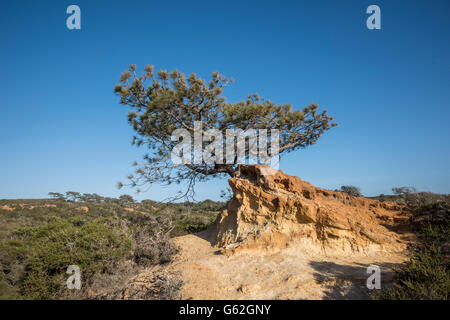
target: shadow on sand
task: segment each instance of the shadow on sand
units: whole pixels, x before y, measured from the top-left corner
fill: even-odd
[[[321,285],[324,289],[325,294],[324,299],[333,300],[340,300],[369,299],[372,290],[369,290],[366,285],[366,281],[371,274],[367,273],[367,268],[370,264],[354,263],[351,265],[343,265],[332,262],[313,261],[309,264],[315,271],[313,275],[317,283]],[[381,287],[382,289],[391,287],[393,274],[392,268],[398,266],[397,264],[387,263],[379,264],[373,263],[381,268]]]

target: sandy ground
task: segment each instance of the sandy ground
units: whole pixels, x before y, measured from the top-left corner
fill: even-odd
[[[372,264],[379,266],[381,270],[382,289],[392,285],[392,267],[406,260],[406,256],[399,254],[391,254],[384,252],[370,256],[358,254],[344,256],[340,255],[333,256],[309,252],[304,247],[292,246],[288,248],[273,250],[248,250],[228,255],[222,254],[206,240],[208,231],[199,234],[180,237],[173,239],[180,248],[180,252],[174,262],[169,266],[169,270],[180,273],[184,282],[183,290],[183,299],[320,299],[367,299],[371,290],[367,289],[366,284],[368,276],[367,267]]]

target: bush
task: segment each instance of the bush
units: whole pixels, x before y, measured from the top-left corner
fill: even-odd
[[[431,246],[430,248],[426,248],[416,253],[406,265],[399,269],[395,270],[396,274],[394,278],[395,286],[391,289],[374,296],[376,299],[391,300],[450,300],[450,259],[443,255],[439,247]]]
[[[135,277],[120,290],[105,298],[116,299],[139,300],[143,299],[148,300],[167,300],[182,299],[181,288],[183,284],[179,277],[179,274],[175,272],[169,272],[163,269],[158,269],[151,272],[146,272]]]
[[[94,274],[101,273],[113,272],[117,261],[125,258],[131,254],[131,242],[126,236],[110,229],[101,219],[79,226],[76,221],[58,220],[42,226],[19,229],[14,233],[24,240],[26,246],[34,248],[25,261],[25,271],[24,278],[21,284],[21,293],[25,298],[40,299],[56,299],[69,293],[65,286],[66,270],[69,265],[76,265],[80,267],[82,275],[82,286],[89,286]]]
[[[147,297],[162,300],[170,300],[181,299],[182,297],[180,289],[183,283],[176,275],[170,274],[166,271],[160,270],[154,273],[154,280],[148,290],[146,294]]]
[[[185,228],[186,232],[190,234],[199,232],[207,229],[209,225],[209,224],[202,222],[194,222],[187,224]]]
[[[422,207],[437,205],[439,203],[450,203],[450,195],[446,195],[428,192],[419,192],[413,187],[395,187],[397,188],[392,188],[393,192],[399,197],[398,201],[406,205],[412,209],[416,211],[420,211]]]
[[[146,266],[166,263],[170,262],[178,251],[177,247],[173,243],[170,239],[170,233],[173,229],[172,218],[167,214],[159,216],[153,216],[147,215],[143,217],[145,222],[135,227],[134,236],[136,247],[134,253],[135,260],[138,264]]]
[[[341,186],[341,191],[348,194],[348,195],[353,196],[359,196],[361,195],[360,190],[358,187],[352,186]]]
[[[401,188],[392,188],[402,197],[400,201],[407,205],[413,214],[413,222],[422,244],[417,248],[409,262],[402,267],[396,270],[393,288],[374,295],[375,299],[415,299],[450,300],[450,254],[449,250],[450,230],[450,203],[448,195],[444,195],[422,192],[416,192],[414,188],[406,187]]]

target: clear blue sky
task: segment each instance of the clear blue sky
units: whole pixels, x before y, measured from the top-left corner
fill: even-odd
[[[339,125],[324,135],[315,146],[290,154],[282,160],[280,169],[319,186],[333,189],[346,184],[358,185],[367,196],[388,193],[393,186],[412,185],[422,190],[450,193],[450,89],[450,1],[316,1],[194,1],[123,1],[75,0],[40,1],[6,0],[0,2],[0,61],[1,65],[0,136],[0,198],[20,198],[43,197],[50,191],[64,192],[70,190],[112,196],[134,192],[129,189],[117,190],[115,182],[126,181],[125,176],[132,171],[132,162],[140,159],[144,151],[131,146],[132,131],[126,120],[127,109],[119,104],[112,90],[123,70],[133,62],[141,70],[147,64],[170,70],[176,68],[186,73],[195,72],[206,78],[215,69],[236,80],[224,93],[233,103],[255,92],[277,103],[292,103],[297,109],[314,102],[334,116]],[[75,3],[81,7],[82,30],[66,29],[66,7]],[[373,3],[381,8],[382,30],[367,30],[365,9]],[[226,180],[206,183],[198,188],[199,199],[218,199],[219,191],[226,186]],[[179,189],[153,186],[148,192],[137,197],[159,200]]]

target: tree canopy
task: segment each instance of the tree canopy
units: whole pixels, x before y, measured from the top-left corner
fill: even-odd
[[[280,155],[314,144],[326,130],[337,125],[325,110],[319,112],[316,104],[309,104],[301,110],[294,110],[291,104],[276,104],[268,100],[260,98],[257,94],[251,94],[244,100],[234,103],[230,102],[222,95],[223,89],[234,81],[217,72],[213,72],[209,81],[205,80],[192,73],[186,78],[184,74],[176,70],[169,72],[162,70],[156,73],[152,65],[146,66],[143,74],[137,75],[135,65],[131,65],[121,76],[119,84],[113,89],[120,99],[120,103],[129,107],[128,120],[135,132],[132,143],[138,146],[146,146],[148,150],[142,163],[135,162],[136,169],[134,174],[129,175],[130,185],[137,188],[159,182],[167,184],[187,182],[187,190],[184,196],[194,196],[194,183],[221,175],[234,176],[240,159],[220,163],[182,163],[174,164],[171,158],[171,153],[179,142],[173,139],[174,130],[183,129],[194,135],[196,123],[200,122],[202,131],[215,130],[225,135],[228,129],[242,130],[277,129],[279,133],[277,151]],[[268,154],[272,148],[269,143]],[[207,140],[204,145],[209,145]]]

